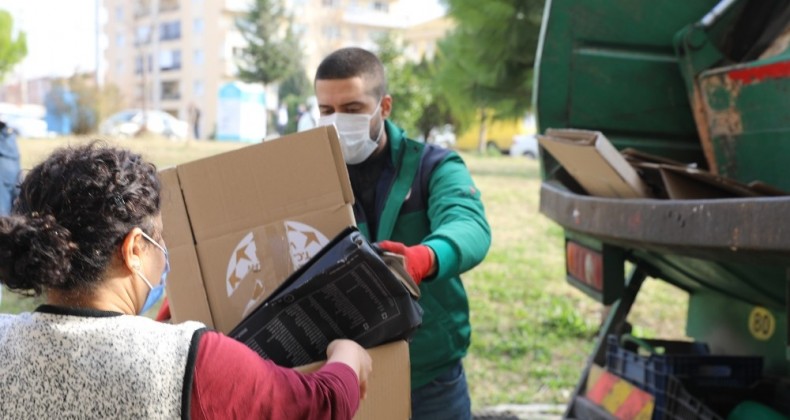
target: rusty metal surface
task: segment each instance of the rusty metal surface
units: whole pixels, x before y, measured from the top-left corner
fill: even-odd
[[[558,185],[544,182],[541,189],[540,209],[542,213],[567,229],[594,236],[600,240],[632,248],[717,259],[736,257],[755,258],[769,258],[775,262],[790,262],[790,224],[785,221],[790,215],[790,197],[747,198],[704,200],[611,199],[575,194]]]

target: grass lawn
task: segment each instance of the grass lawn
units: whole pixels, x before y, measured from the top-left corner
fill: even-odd
[[[464,276],[471,303],[473,330],[472,346],[465,363],[475,409],[498,404],[565,403],[575,384],[589,354],[600,319],[601,306],[565,283],[562,229],[538,212],[540,179],[538,161],[500,156],[463,155],[483,196],[493,233],[492,247],[485,262]],[[683,337],[687,302],[686,294],[660,281],[646,281],[630,319],[641,335],[670,338]],[[116,143],[141,152],[161,167],[191,160],[243,146],[239,144],[210,142],[174,143],[158,140],[136,140]],[[83,140],[63,139],[57,140],[19,141],[24,168],[29,168],[46,156],[55,146]],[[36,302],[5,292],[0,311],[14,313],[34,307]]]

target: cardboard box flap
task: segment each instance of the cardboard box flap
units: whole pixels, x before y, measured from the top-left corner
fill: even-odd
[[[632,164],[639,163],[643,163],[666,164],[676,166],[692,166],[687,164],[665,157],[647,153],[639,150],[634,149],[629,147],[621,150],[621,154],[626,160]]]
[[[605,137],[600,132],[569,129],[547,129],[546,135],[538,136],[539,144],[550,153],[583,188],[591,195],[604,197],[633,198],[650,197],[650,191],[647,185],[642,181],[637,172]]]
[[[403,420],[411,417],[410,383],[410,369],[408,344],[404,341],[398,341],[367,350],[373,362],[373,370],[368,380],[367,397],[360,402],[360,406],[354,418],[356,420],[368,419],[383,420]],[[317,362],[296,368],[303,373],[315,372],[323,366],[326,362]]]
[[[336,207],[353,202],[353,196],[334,127],[321,127],[316,129],[255,145],[178,166],[178,175],[195,238],[198,242],[224,233],[246,229],[282,219],[295,212],[304,213],[332,207]],[[302,160],[287,159],[283,160],[282,156],[299,156]],[[334,159],[325,159],[330,154]]]
[[[660,165],[660,170],[669,199],[704,199],[736,197],[756,197],[764,194],[734,180],[722,177],[699,169],[666,165]]]
[[[168,247],[176,247],[184,245],[194,246],[194,239],[187,212],[184,204],[176,168],[165,168],[159,172],[161,187],[160,197],[164,230],[163,235]]]
[[[340,144],[339,137],[336,127],[334,125],[330,126],[317,128],[316,130],[326,130],[326,134],[330,139],[330,146],[332,149],[332,155],[337,168],[337,172],[341,179],[348,181],[341,183],[342,191],[345,203],[354,205],[354,197],[350,182],[348,182],[349,177],[348,171],[345,162]],[[303,135],[308,135],[309,131],[305,131]],[[302,135],[302,133],[296,133],[294,136]]]
[[[167,245],[171,266],[173,273],[166,287],[168,296],[189,296],[188,304],[184,304],[183,299],[176,299],[177,304],[171,298],[171,312],[172,320],[177,323],[188,320],[199,320],[211,328],[215,327],[210,309],[196,252],[194,239],[190,225],[179,182],[176,168],[167,168],[159,172],[161,187],[160,197],[164,230],[163,237]],[[187,277],[191,282],[179,281]]]

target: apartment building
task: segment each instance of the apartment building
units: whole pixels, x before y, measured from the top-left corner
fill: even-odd
[[[107,16],[104,32],[109,42],[104,53],[106,64],[105,82],[117,85],[126,97],[126,106],[161,109],[187,121],[191,105],[201,110],[200,127],[201,138],[209,136],[215,131],[219,89],[224,83],[236,80],[237,69],[235,58],[246,43],[235,27],[234,19],[248,9],[252,0],[102,0]],[[307,75],[310,79],[321,59],[335,49],[346,46],[375,47],[375,40],[383,34],[392,31],[404,31],[413,21],[401,13],[396,0],[285,0],[294,18],[294,29],[301,41]],[[271,110],[276,108],[276,86],[269,86],[267,105]]]

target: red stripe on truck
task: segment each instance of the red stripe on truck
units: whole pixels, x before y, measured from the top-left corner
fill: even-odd
[[[790,77],[790,61],[783,61],[757,67],[744,68],[731,71],[727,75],[729,79],[742,82],[744,84],[748,84],[760,82],[766,79],[776,79]]]

